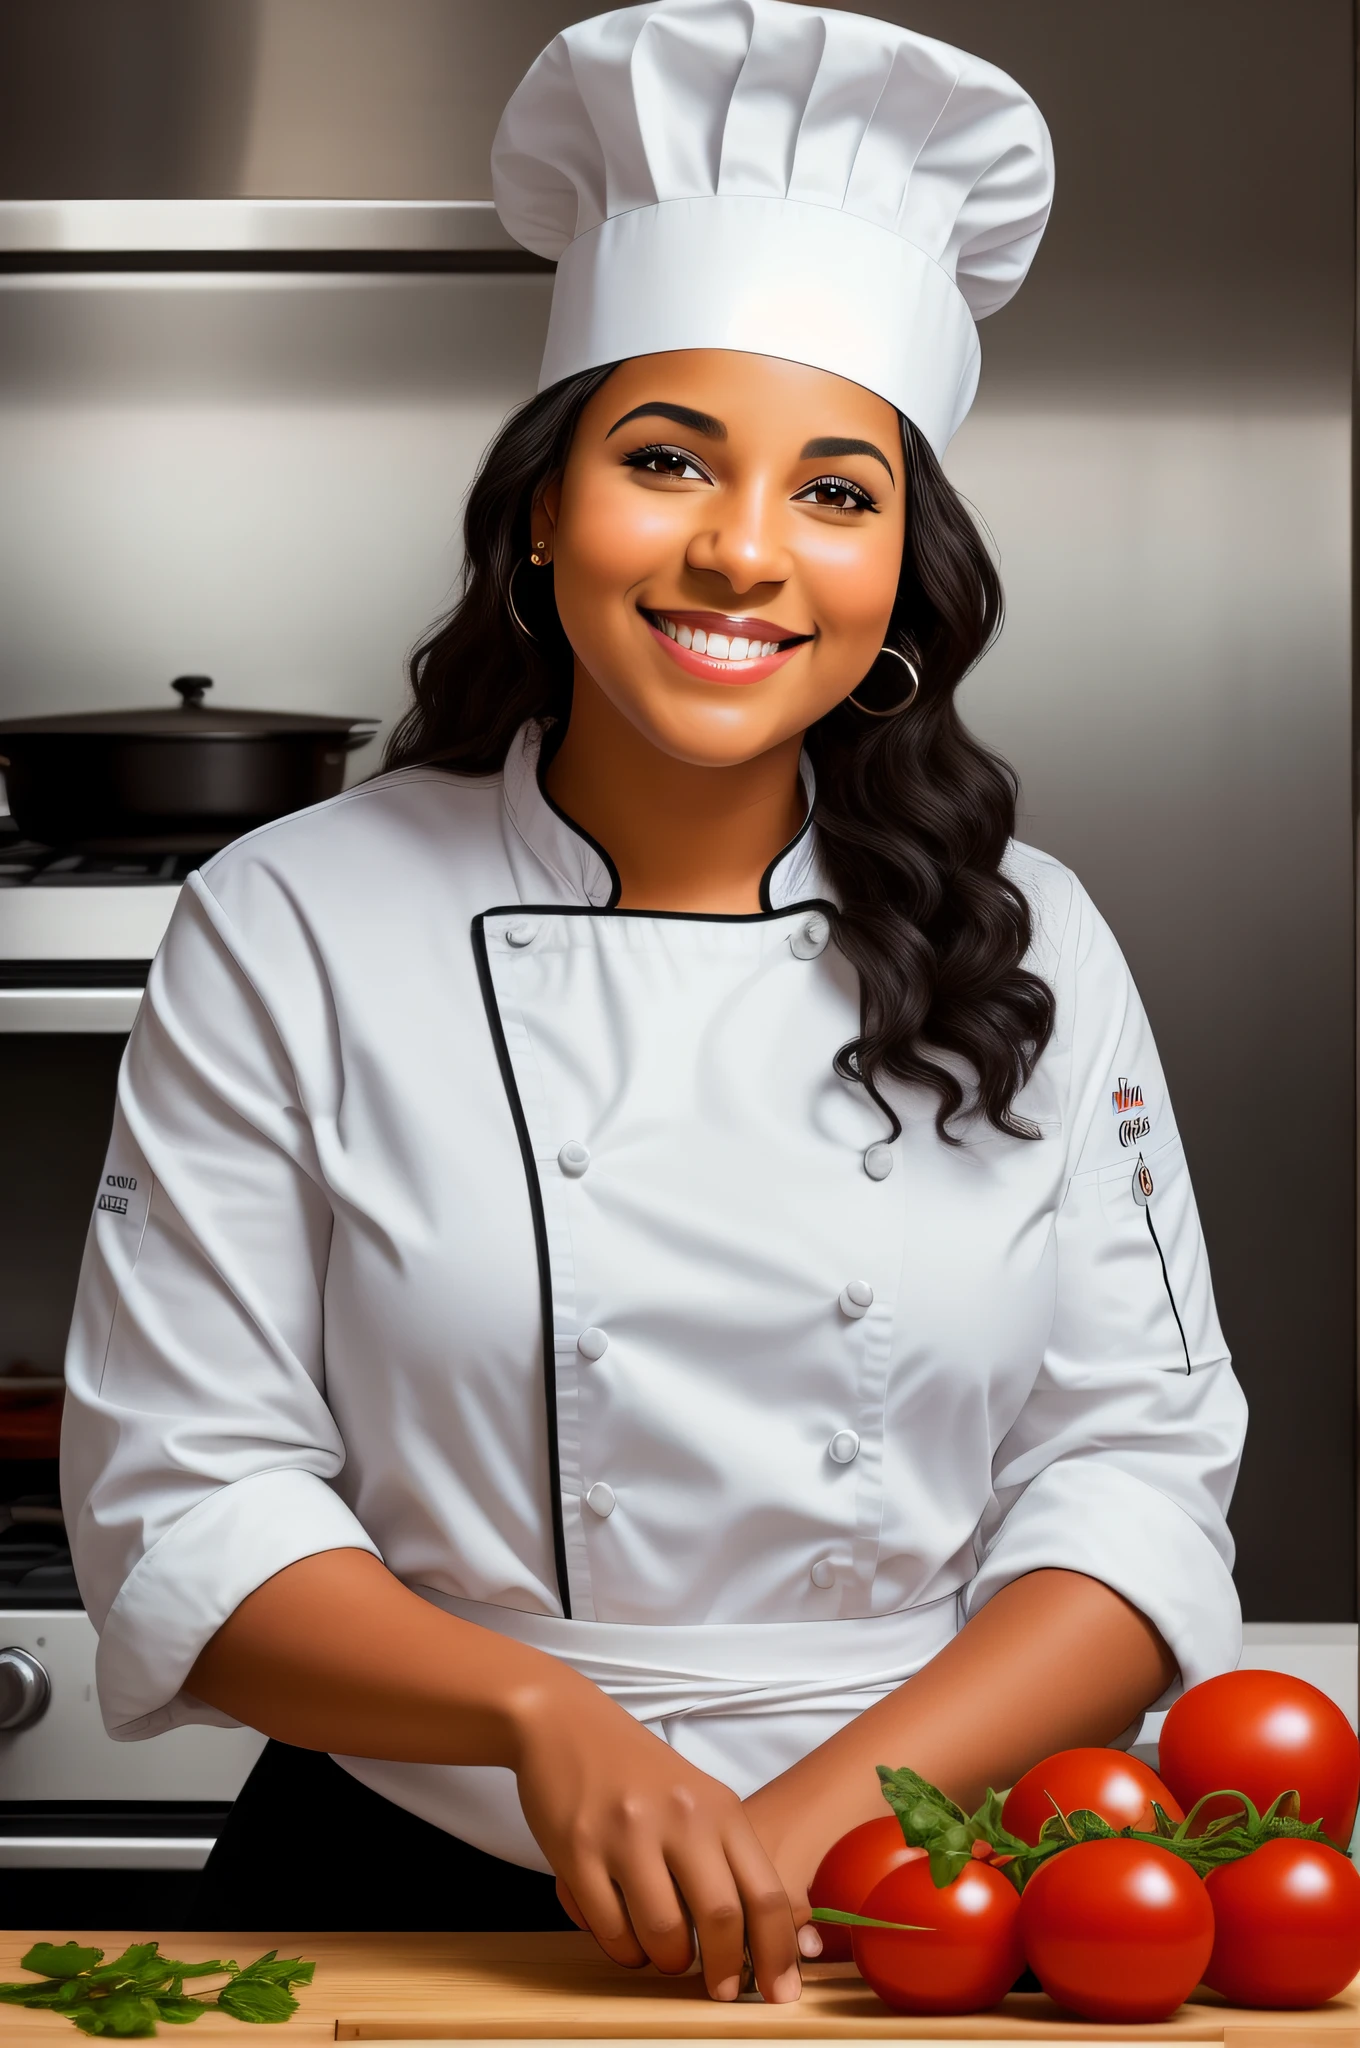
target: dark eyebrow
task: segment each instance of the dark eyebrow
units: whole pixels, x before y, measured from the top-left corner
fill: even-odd
[[[865,455],[879,461],[895,483],[893,470],[886,457],[876,445],[865,440],[837,437],[820,437],[807,442],[801,452],[801,459],[825,459],[854,455]]]
[[[664,402],[650,402],[639,406],[620,418],[609,431],[607,438],[631,421],[648,416],[666,418],[679,425],[712,439],[724,440],[728,437],[725,425],[715,417],[694,409]]]

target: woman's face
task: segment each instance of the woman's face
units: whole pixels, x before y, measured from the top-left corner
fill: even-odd
[[[580,668],[628,720],[662,752],[696,765],[724,766],[750,760],[807,728],[856,688],[883,645],[898,585],[906,517],[903,450],[898,416],[887,402],[830,373],[777,359],[721,350],[694,350],[631,359],[614,371],[584,409],[563,471],[536,508],[533,538],[550,542],[558,612]]]

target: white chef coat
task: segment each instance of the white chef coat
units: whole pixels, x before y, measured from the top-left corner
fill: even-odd
[[[1235,1664],[1240,1637],[1226,1516],[1245,1414],[1218,1325],[1186,1166],[1147,1021],[1115,941],[1070,870],[1020,844],[1005,859],[1035,916],[1030,963],[1056,991],[1056,1031],[1015,1107],[1042,1132],[1027,1142],[966,1119],[957,1149],[938,1140],[933,1093],[891,1083],[882,1090],[902,1128],[832,1061],[859,1029],[857,979],[830,939],[813,817],[769,872],[759,915],[691,916],[617,910],[607,857],[552,806],[537,777],[539,732],[525,727],[498,777],[405,769],[245,836],[186,882],[131,1036],[69,1344],[63,1489],[80,1587],[99,1634],[98,1689],[108,1732],[125,1739],[224,1717],[183,1690],[196,1654],[250,1591],[291,1562],[331,1547],[363,1547],[435,1604],[567,1658],[699,1764],[746,1794],[918,1669],[999,1588],[1036,1567],[1068,1567],[1108,1582],[1158,1625],[1189,1684]],[[543,1868],[506,1771],[340,1759],[389,1798],[495,1853]]]

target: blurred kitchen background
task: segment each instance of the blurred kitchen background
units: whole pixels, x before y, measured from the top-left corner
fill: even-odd
[[[1020,770],[1023,836],[1075,866],[1125,945],[1155,1025],[1198,1191],[1224,1324],[1253,1407],[1252,1435],[1234,1513],[1251,1660],[1297,1668],[1356,1710],[1355,1011],[1350,647],[1355,27],[1350,0],[880,0],[870,10],[983,54],[1032,90],[1055,135],[1058,203],[1030,280],[1013,306],[984,324],[982,393],[946,464],[994,537],[1010,608],[1004,637],[964,688],[966,715]],[[457,590],[461,499],[490,433],[535,383],[551,277],[502,233],[489,207],[488,148],[502,102],[540,46],[594,6],[495,0],[5,0],[0,10],[0,716],[159,703],[182,672],[210,675],[224,704],[395,717],[408,648]],[[254,1739],[207,1731],[136,1746],[103,1745],[89,1692],[89,1632],[62,1562],[49,1443],[67,1317],[136,978],[108,935],[118,877],[77,888],[91,936],[43,920],[52,903],[15,870],[0,919],[0,1722],[0,1892],[16,1925],[62,1910],[97,1925],[110,1881],[163,1920],[248,1761]],[[376,767],[381,737],[349,769]]]

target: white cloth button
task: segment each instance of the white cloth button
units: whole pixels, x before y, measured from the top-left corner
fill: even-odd
[[[828,1448],[831,1459],[838,1464],[845,1465],[854,1461],[860,1451],[860,1438],[856,1432],[845,1430],[836,1433],[830,1441]]]
[[[616,1503],[616,1497],[611,1487],[605,1482],[597,1482],[590,1487],[585,1497],[587,1504],[599,1518],[607,1518],[614,1510]]]
[[[518,920],[507,926],[504,935],[508,944],[517,948],[523,948],[532,944],[538,933],[539,927],[537,923],[531,920]]]
[[[595,1362],[603,1356],[608,1348],[609,1340],[605,1331],[592,1325],[581,1332],[577,1340],[577,1352],[589,1362]]]
[[[842,1290],[838,1298],[840,1310],[849,1318],[858,1319],[864,1316],[874,1300],[874,1290],[868,1282],[861,1280],[850,1280]]]
[[[822,1590],[829,1589],[835,1584],[836,1576],[835,1568],[830,1559],[822,1557],[813,1564],[810,1575],[813,1585]]]
[[[871,1179],[878,1181],[886,1179],[893,1171],[893,1156],[891,1148],[887,1143],[880,1142],[870,1146],[863,1155],[864,1170]]]
[[[574,1178],[582,1176],[590,1165],[591,1156],[587,1147],[581,1141],[569,1140],[560,1148],[557,1158],[560,1170],[565,1176]]]
[[[830,926],[826,917],[818,912],[807,918],[791,935],[790,946],[795,957],[804,960],[816,958],[824,951],[830,937]]]

